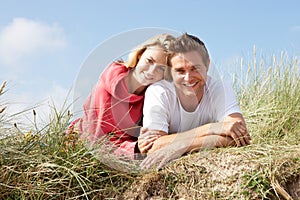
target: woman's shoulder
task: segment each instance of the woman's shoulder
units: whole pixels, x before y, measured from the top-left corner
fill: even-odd
[[[130,69],[130,68],[127,67],[124,63],[116,62],[112,62],[112,63],[108,65],[108,67],[104,70],[102,74],[102,78],[111,77],[111,78],[119,76],[121,74],[127,74]]]
[[[111,63],[108,67],[108,69],[111,69],[113,71],[118,71],[116,70],[123,71],[127,71],[131,68],[128,68],[125,64],[125,63],[115,61]]]

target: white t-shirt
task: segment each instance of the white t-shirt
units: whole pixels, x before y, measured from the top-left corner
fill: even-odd
[[[145,96],[143,112],[144,116],[143,121],[143,126],[152,130],[160,130],[169,133],[174,133],[186,131],[208,123],[212,123],[222,121],[223,118],[233,113],[241,113],[232,87],[224,83],[220,80],[216,80],[208,77],[205,87],[204,94],[197,108],[192,112],[188,112],[182,107],[179,99],[176,94],[175,85],[171,82],[164,80],[155,83],[148,87]]]

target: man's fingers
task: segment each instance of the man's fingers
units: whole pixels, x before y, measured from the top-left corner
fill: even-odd
[[[162,151],[158,151],[153,153],[149,155],[142,161],[141,165],[140,165],[142,169],[148,169],[153,168],[160,169],[164,167],[168,162],[177,158],[183,154],[172,149],[165,149]]]
[[[152,153],[149,157],[149,155],[142,161],[141,166],[142,169],[150,169],[153,165],[155,162],[155,158],[154,158]]]
[[[251,138],[249,134],[248,133],[244,133],[246,134],[243,134],[242,139],[245,141],[245,145],[247,145],[251,144],[250,139],[251,141]]]
[[[148,131],[142,133],[139,137],[140,138],[145,138],[153,136],[159,136],[159,137],[167,134],[162,132],[157,131],[153,130],[155,131],[151,130],[153,131],[146,130]]]
[[[242,146],[241,145],[238,135],[233,131],[232,133],[232,137],[238,147]]]
[[[149,142],[149,143],[141,145],[141,149],[140,150],[142,154],[143,152],[143,154],[148,152],[149,150],[149,148],[150,150],[153,144],[153,142]]]
[[[245,127],[241,125],[242,126],[238,126],[237,128],[240,132],[244,134],[245,132],[246,134],[246,128]]]
[[[156,136],[151,136],[153,137],[143,138],[139,138],[138,142],[139,148],[141,152],[142,153],[146,153],[150,150],[153,145],[155,140],[157,140],[158,137]]]
[[[245,145],[249,145],[250,143],[251,138],[248,132],[247,133],[247,129],[244,124],[245,123],[240,122],[240,126],[237,127],[239,132],[238,134],[241,140],[243,146]]]
[[[162,168],[166,165],[169,160],[166,158],[165,158],[160,161],[158,167],[157,165],[157,169],[161,169]]]
[[[250,145],[252,139],[249,133],[247,131],[247,138],[249,142]]]
[[[244,132],[241,132],[238,128],[237,133],[237,134],[239,138],[241,145],[242,146],[246,146],[247,144],[247,143]]]
[[[148,128],[142,127],[141,128],[140,132],[142,136],[142,134],[145,134],[148,130]]]
[[[251,141],[250,135],[247,133],[240,132],[239,130],[235,130],[235,134],[234,135],[236,136],[239,141],[241,145],[241,146],[245,146],[250,144],[250,139]]]
[[[149,136],[139,137],[139,141],[143,142],[148,141],[154,141],[160,137],[161,136],[153,135],[147,135]]]

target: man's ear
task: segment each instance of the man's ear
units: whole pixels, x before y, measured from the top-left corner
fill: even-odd
[[[210,59],[208,59],[208,60],[207,64],[208,62],[207,70],[208,72],[210,64]]]

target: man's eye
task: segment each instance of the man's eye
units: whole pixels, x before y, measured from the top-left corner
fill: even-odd
[[[206,69],[205,68],[201,68],[196,70],[200,73],[205,73],[206,71]]]
[[[178,69],[174,71],[176,71],[176,72],[181,74],[184,73],[184,70],[180,69]]]
[[[193,68],[195,69],[194,72],[195,70],[200,71],[205,71],[206,69],[206,67],[201,65],[197,65],[197,66]]]

